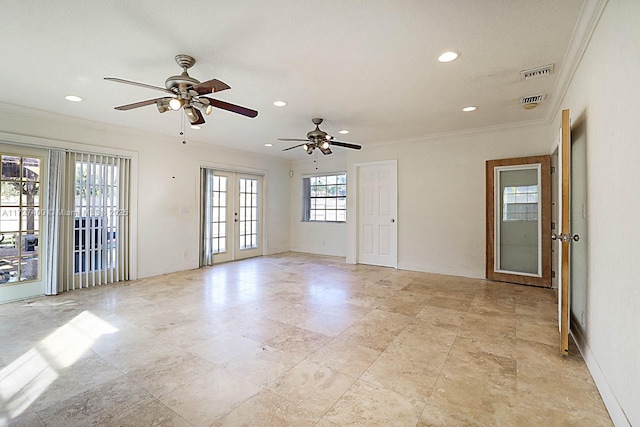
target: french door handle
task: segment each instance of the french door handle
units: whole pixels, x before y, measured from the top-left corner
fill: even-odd
[[[580,240],[580,236],[577,234],[573,235],[569,234],[564,234],[558,235],[554,232],[551,236],[551,239],[555,241],[559,239],[563,242],[568,242],[571,240],[577,242]]]
[[[239,220],[240,219],[236,218],[235,217],[234,222],[239,222]]]

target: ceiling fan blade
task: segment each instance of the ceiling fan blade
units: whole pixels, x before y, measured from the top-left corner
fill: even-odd
[[[359,150],[362,148],[361,146],[356,144],[348,143],[337,141],[330,141],[331,146],[332,145]]]
[[[157,98],[138,102],[119,106],[115,107],[116,110],[123,111],[129,110],[154,104],[159,100],[170,99],[172,99],[170,97],[166,97],[164,98]]]
[[[306,139],[299,139],[283,138],[278,138],[278,140],[283,141],[303,141],[308,142],[308,140]]]
[[[105,77],[104,80],[106,80],[136,86],[152,89],[172,94],[174,93],[170,90],[165,88],[160,87],[132,81],[118,78],[109,77]]]
[[[215,107],[239,114],[252,118],[255,118],[258,114],[258,112],[254,110],[219,100],[205,97],[202,96],[197,99],[204,100],[208,100],[209,104]]]
[[[231,88],[227,84],[223,82],[216,79],[213,79],[200,83],[190,88],[194,90],[200,95],[204,95],[225,90]]]
[[[300,144],[295,146],[294,146],[283,149],[282,151],[286,151],[306,145],[307,144]]]

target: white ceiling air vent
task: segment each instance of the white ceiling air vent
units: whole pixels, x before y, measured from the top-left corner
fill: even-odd
[[[545,94],[540,94],[538,95],[526,96],[521,98],[520,101],[520,105],[525,109],[532,109],[534,108],[541,102],[545,99]]]
[[[553,74],[554,64],[551,64],[527,70],[520,71],[521,76],[521,80],[527,80],[540,77],[547,76]]]
[[[540,94],[538,95],[526,96],[521,98],[520,100],[520,104],[523,105],[533,103],[539,103],[545,100],[545,94]]]

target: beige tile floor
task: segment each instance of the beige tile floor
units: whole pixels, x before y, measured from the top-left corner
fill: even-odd
[[[287,253],[48,297],[0,305],[0,425],[50,426],[238,426],[242,425],[341,426],[348,425],[445,426],[499,425],[504,426],[608,426],[611,422],[589,372],[574,345],[568,358],[559,356],[555,295],[551,290],[361,265],[347,265],[339,258]]]

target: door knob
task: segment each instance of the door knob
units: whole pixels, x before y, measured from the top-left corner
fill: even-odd
[[[391,219],[391,223],[395,223],[395,219]]]
[[[580,236],[577,234],[573,235],[569,234],[565,234],[557,235],[554,232],[551,236],[551,239],[555,241],[559,239],[565,243],[570,241],[571,240],[577,242],[580,240]]]

